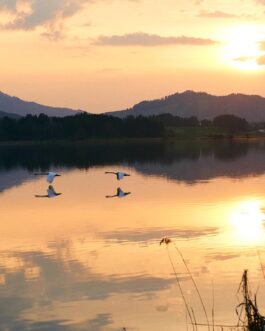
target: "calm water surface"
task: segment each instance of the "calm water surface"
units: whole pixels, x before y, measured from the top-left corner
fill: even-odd
[[[261,310],[265,309],[265,286],[259,256],[265,262],[265,233],[264,229],[265,195],[265,146],[263,142],[249,144],[228,142],[208,143],[174,143],[73,145],[13,146],[0,148],[0,330],[7,331],[41,330],[52,331],[108,331],[121,330],[124,326],[128,330],[159,331],[186,330],[186,314],[169,258],[170,253],[188,304],[193,307],[198,322],[205,323],[205,318],[192,283],[175,248],[180,249],[194,276],[206,305],[207,311],[211,315],[213,295],[216,324],[237,324],[235,309],[241,299],[237,292],[239,283],[244,269],[249,269],[253,293],[259,287],[258,297]],[[34,172],[54,170],[62,174],[53,184],[55,191],[63,194],[54,198],[35,198],[35,195],[46,195],[48,184],[45,177],[36,177]],[[113,175],[105,175],[105,171],[127,171],[132,175],[118,182]],[[107,195],[115,195],[118,187],[131,194],[123,198],[106,198]],[[167,247],[158,243],[165,235],[174,241]]]

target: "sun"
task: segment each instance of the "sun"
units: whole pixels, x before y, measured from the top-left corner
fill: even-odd
[[[227,64],[242,70],[258,70],[261,68],[257,62],[257,58],[264,54],[260,49],[259,45],[262,39],[257,27],[253,26],[239,26],[241,27],[234,28],[226,32],[226,34],[224,37],[225,41],[223,49],[223,55]]]

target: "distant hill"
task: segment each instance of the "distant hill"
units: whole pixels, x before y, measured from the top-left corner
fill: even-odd
[[[147,116],[168,113],[182,117],[196,116],[199,120],[206,119],[212,120],[215,117],[222,114],[232,114],[244,118],[250,122],[254,122],[265,121],[265,98],[255,95],[232,94],[225,96],[215,96],[201,92],[185,91],[187,92],[173,94],[164,98],[151,101],[144,101],[135,105],[129,109],[108,113],[110,115],[122,118],[130,115],[135,116],[140,116],[138,115]]]
[[[13,119],[17,119],[21,117],[21,116],[18,115],[13,113],[8,113],[0,110],[0,119],[4,117],[8,117]]]
[[[51,116],[61,117],[78,114],[79,110],[75,110],[67,108],[52,107],[46,106],[33,102],[24,101],[16,97],[10,96],[0,91],[0,109],[1,111],[9,114],[9,116],[12,114],[23,116],[29,114],[34,115],[38,115],[41,113]],[[1,114],[0,112],[0,118]]]

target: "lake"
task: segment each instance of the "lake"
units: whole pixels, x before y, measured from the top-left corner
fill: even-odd
[[[7,331],[41,330],[52,331],[100,331],[129,330],[153,331],[192,330],[191,326],[186,326],[189,320],[179,289],[180,285],[187,303],[193,309],[197,322],[205,325],[206,319],[193,283],[182,260],[182,255],[202,295],[210,322],[213,308],[215,324],[236,325],[238,319],[234,308],[242,301],[241,292],[237,293],[243,272],[247,268],[253,293],[258,289],[258,300],[261,311],[265,309],[265,281],[263,277],[262,260],[265,266],[265,230],[264,226],[265,210],[265,141],[248,143],[228,141],[204,142],[186,142],[180,143],[166,142],[127,143],[10,145],[0,147],[0,330]],[[63,194],[50,198],[36,198],[35,195],[46,195],[48,186],[45,177],[33,174],[52,170],[62,174],[52,184],[55,191]],[[131,175],[118,182],[115,176],[104,172],[119,170],[127,172]],[[131,194],[121,197],[105,198],[116,195],[118,187]],[[169,245],[159,243],[164,236],[172,239]],[[203,326],[198,330],[208,330]]]

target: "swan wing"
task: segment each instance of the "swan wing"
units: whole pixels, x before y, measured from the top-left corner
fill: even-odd
[[[124,175],[124,173],[120,172],[118,172],[117,175],[117,179],[119,180],[123,179]]]
[[[48,190],[47,188],[48,197],[51,198],[56,196],[57,195],[52,185],[49,185]]]
[[[53,172],[49,172],[47,176],[47,181],[50,183],[52,183],[56,175],[57,174]]]

